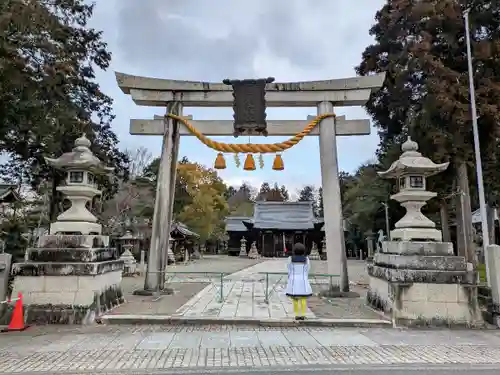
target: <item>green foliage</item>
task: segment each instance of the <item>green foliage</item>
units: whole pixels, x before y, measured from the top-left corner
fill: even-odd
[[[318,190],[318,191],[317,212],[315,213],[317,217],[324,217],[323,195],[323,190],[321,186]]]
[[[436,162],[451,161],[458,163],[465,162],[471,165],[474,159],[473,149],[464,23],[463,14],[466,2],[454,0],[425,0],[414,2],[403,0],[389,0],[375,16],[376,22],[370,31],[376,42],[365,49],[361,64],[355,69],[362,75],[385,72],[386,78],[382,89],[372,95],[366,107],[379,131],[381,141],[378,154],[380,162],[386,167],[397,157],[398,147],[409,133],[419,144],[422,152]],[[497,166],[500,106],[500,46],[498,42],[500,34],[500,3],[471,0],[466,3],[470,8],[471,31],[477,106],[479,118],[480,138],[484,169],[490,181],[486,188],[491,199],[495,197],[500,179]],[[450,192],[454,174],[452,165],[449,173],[438,176],[435,186],[441,193]]]
[[[271,189],[269,182],[263,182],[257,195],[255,201],[276,201],[281,202],[289,200],[289,195],[287,190],[285,186],[279,187],[276,182]]]
[[[380,229],[385,230],[385,213],[383,203],[387,202],[391,193],[392,187],[392,183],[379,177],[377,173],[380,169],[379,165],[367,163],[361,166],[354,175],[344,174],[341,179],[341,190],[344,218],[349,224],[350,232],[355,236],[360,237],[356,239],[358,246],[363,246],[363,240],[366,232],[371,231],[375,232]],[[396,202],[390,202],[390,216],[393,221],[400,218],[402,211]]]
[[[28,239],[22,234],[26,234],[28,228],[25,222],[14,216],[8,218],[1,221],[0,226],[0,238],[3,243],[4,252],[11,254],[13,258],[13,262],[23,262],[25,251],[28,245]]]
[[[93,5],[83,0],[67,0],[61,1],[43,0],[31,1],[5,0],[0,3],[0,84],[0,150],[10,155],[10,160],[0,173],[4,176],[22,174],[24,183],[29,183],[35,188],[44,180],[51,181],[54,186],[51,196],[51,218],[56,217],[61,197],[55,190],[55,186],[61,182],[62,176],[48,167],[44,161],[44,156],[57,156],[72,149],[74,140],[84,131],[92,142],[94,153],[110,166],[114,166],[118,174],[126,178],[128,161],[126,155],[119,151],[117,138],[111,129],[112,113],[112,99],[104,94],[95,81],[95,68],[105,69],[109,67],[111,56],[100,32],[86,26],[93,13]],[[106,196],[112,196],[117,186],[104,180]]]
[[[174,219],[183,223],[200,235],[201,240],[218,239],[224,234],[224,219],[229,211],[229,206],[227,201],[228,189],[215,171],[196,163],[191,163],[187,158],[183,158],[178,164],[177,170],[173,211]],[[145,168],[143,177],[149,180],[151,197],[147,206],[142,207],[143,212],[153,213],[157,179],[160,164],[159,159],[155,159]]]
[[[315,201],[315,187],[311,185],[305,185],[299,192],[298,202],[299,201]]]

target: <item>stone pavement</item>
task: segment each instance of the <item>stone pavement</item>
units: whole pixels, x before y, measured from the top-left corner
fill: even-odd
[[[187,264],[180,264],[168,267],[168,272],[183,272],[170,280],[171,285],[175,290],[175,294],[171,296],[163,296],[162,298],[133,295],[134,290],[142,289],[144,285],[144,277],[127,277],[123,278],[121,286],[126,300],[126,303],[114,309],[110,314],[115,315],[129,314],[152,315],[169,315],[173,314],[187,302],[203,289],[212,284],[213,279],[198,275],[199,271],[208,272],[221,272],[232,273],[259,263],[262,260],[256,260],[234,257],[230,257],[226,255],[205,255],[202,259],[191,262]]]
[[[220,280],[220,276],[216,275],[211,278],[200,274],[185,274],[175,275],[170,278],[170,284],[178,292],[173,296],[160,297],[164,302],[165,308],[161,309],[151,308],[152,303],[144,303],[144,296],[134,304],[128,303],[129,307],[121,307],[110,313],[114,315],[121,314],[120,319],[125,319],[129,322],[134,322],[139,315],[155,314],[178,318],[203,318],[227,320],[232,319],[251,318],[255,320],[264,319],[294,321],[293,307],[290,299],[285,297],[287,258],[265,260],[253,265],[247,263],[248,267],[233,273]],[[322,319],[353,319],[371,321],[379,323],[381,319],[388,321],[382,315],[374,311],[365,305],[365,290],[354,285],[354,289],[362,296],[358,298],[338,298],[329,300],[317,297],[310,297],[306,316],[309,320]],[[349,262],[350,276],[356,283],[360,283],[366,273],[364,262],[355,262]],[[196,285],[198,293],[188,300],[184,298],[179,299],[185,302],[181,307],[178,303],[166,303],[175,299],[180,295],[185,296],[183,292],[189,285]],[[325,273],[326,261],[311,261],[312,273]],[[315,291],[325,287],[329,282],[328,278],[312,278],[311,282]],[[267,281],[264,272],[282,272],[282,275],[269,275]],[[218,271],[232,272],[220,263]],[[197,268],[198,272],[207,271],[206,264]],[[105,316],[103,321],[112,322],[117,322],[117,317],[110,321],[109,316]],[[157,305],[163,305],[161,300],[149,297],[149,299],[157,301]],[[266,284],[268,291],[268,303],[266,303]],[[169,272],[175,272],[175,268],[171,267]],[[246,259],[239,259],[240,263]]]
[[[330,328],[272,328],[232,326],[184,326],[100,326],[72,328],[68,327],[37,327],[24,332],[0,335],[0,373],[32,373],[36,374],[73,373],[124,373],[159,370],[166,374],[169,370],[215,368],[280,368],[284,366],[304,366],[331,365],[364,365],[419,364],[423,365],[440,364],[492,364],[500,367],[500,331],[430,330],[421,330]]]

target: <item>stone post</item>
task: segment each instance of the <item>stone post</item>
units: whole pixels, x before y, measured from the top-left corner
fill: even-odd
[[[146,272],[145,253],[145,251],[143,250],[141,250],[140,255],[140,271],[141,275],[144,275]]]
[[[374,243],[373,245],[374,237],[374,233],[371,231],[369,231],[365,233],[367,245],[367,248],[368,258],[372,258],[374,253]]]
[[[175,179],[176,168],[173,167],[174,163],[174,158],[176,164],[176,149],[178,141],[178,129],[171,119],[165,119],[164,135],[156,193],[151,241],[148,257],[148,267],[145,281],[144,290],[140,293],[152,295],[156,291],[163,289],[164,282],[163,277],[167,262],[168,247],[170,235],[170,230],[165,230],[165,228],[171,228],[171,210],[172,206],[171,197],[173,193],[171,190],[172,180],[172,176]],[[170,105],[166,111],[174,110],[173,105]],[[172,291],[168,290],[165,292],[169,293]]]
[[[488,307],[488,311],[492,319],[490,323],[494,324],[498,327],[500,327],[500,245],[489,245],[486,249],[485,257],[488,259],[488,263],[491,287],[491,294],[492,300]]]
[[[338,176],[338,168],[336,139],[335,118],[332,117],[322,120],[319,126],[319,141],[320,157],[322,180],[323,200],[325,209],[324,222],[325,235],[327,246],[327,272],[330,274],[341,274],[341,279],[340,283],[342,291],[349,291],[348,273],[347,273],[344,235],[343,226],[343,216],[341,204],[340,186]],[[334,107],[332,102],[320,102],[317,108],[318,115],[334,112]]]

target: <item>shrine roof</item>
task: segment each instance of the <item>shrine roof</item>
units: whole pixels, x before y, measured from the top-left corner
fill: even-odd
[[[305,230],[314,229],[314,225],[317,222],[313,212],[313,202],[255,202],[254,215],[252,221],[255,229]]]
[[[243,221],[247,221],[252,220],[252,217],[240,216],[230,216],[225,218],[226,230],[228,232],[245,232],[248,230],[243,223]]]
[[[199,91],[203,92],[220,91],[233,91],[232,87],[223,83],[196,81],[175,80],[131,75],[119,72],[115,72],[117,82],[121,90],[126,94],[130,94],[130,90],[137,89],[141,90],[170,91],[180,92],[185,91]],[[266,91],[328,91],[347,90],[370,89],[373,91],[379,90],[383,83],[385,78],[385,73],[381,73],[374,75],[316,81],[310,81],[274,83],[270,83],[266,85]]]
[[[171,232],[177,231],[178,232],[182,235],[188,237],[194,237],[199,238],[200,236],[196,233],[188,229],[188,227],[184,224],[180,222],[176,222],[171,225]]]

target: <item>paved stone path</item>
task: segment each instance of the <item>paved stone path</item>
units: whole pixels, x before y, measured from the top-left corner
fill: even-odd
[[[286,258],[267,260],[229,275],[222,280],[214,280],[173,314],[173,316],[205,318],[243,318],[266,319],[279,319],[292,320],[295,316],[291,300],[285,296],[287,262]],[[313,319],[322,317],[337,318],[380,319],[380,315],[365,306],[364,295],[359,299],[339,299],[331,302],[315,297],[311,298],[306,314],[307,319]],[[316,291],[330,283],[328,277],[312,277],[311,283]],[[312,273],[325,273],[326,262],[318,261],[312,261]],[[353,278],[358,281],[364,272],[364,265],[354,264]],[[209,280],[192,277],[191,282],[208,281]],[[266,277],[265,272],[281,272],[281,275],[270,275]],[[266,287],[268,295],[268,303],[266,303]],[[335,278],[333,282],[339,282]]]
[[[216,272],[221,272],[232,273],[259,263],[263,260],[256,260],[234,257],[230,257],[226,255],[206,255],[202,259],[186,264],[180,264],[168,267],[168,272],[180,272],[174,277],[170,277],[169,281],[176,292],[174,295],[160,298],[133,295],[134,290],[142,289],[144,285],[144,277],[127,277],[123,278],[121,286],[127,302],[111,311],[110,314],[115,315],[137,314],[144,315],[172,315],[195,295],[208,286],[213,285],[214,278],[217,279]],[[200,271],[207,272],[215,272],[210,277],[204,276],[200,276]]]
[[[285,295],[287,262],[287,258],[271,259],[257,261],[248,259],[223,256],[208,257],[192,264],[169,267],[168,283],[177,291],[173,296],[151,297],[131,296],[131,290],[140,288],[142,280],[124,280],[124,283],[132,284],[135,288],[124,286],[130,292],[126,295],[127,303],[114,310],[108,315],[135,316],[171,316],[183,318],[238,319],[244,318],[282,320],[294,320],[293,304]],[[381,320],[382,316],[366,306],[364,298],[366,291],[362,288],[354,286],[355,291],[361,294],[360,298],[338,298],[331,300],[315,297],[310,298],[306,315],[307,319],[370,319]],[[350,279],[362,285],[366,278],[365,262],[349,261]],[[326,273],[326,261],[311,261],[311,273],[322,274]],[[316,292],[329,283],[328,277],[311,278],[312,288]],[[270,275],[266,278],[265,272],[280,272],[282,275]],[[230,274],[223,278],[222,272]],[[336,277],[332,282],[339,282]],[[266,288],[268,300],[266,303]]]
[[[276,366],[421,364],[494,364],[500,366],[500,331],[464,331],[460,330],[418,331],[384,329],[272,328],[219,326],[213,327],[183,326],[98,326],[89,328],[49,327],[36,328],[30,331],[0,335],[0,373],[64,373],[117,371],[123,373],[142,370],[169,369],[234,368],[238,367],[257,368]]]
[[[265,303],[266,276],[261,272],[285,272],[287,259],[272,259],[234,273],[224,278],[222,289],[223,301],[220,303],[220,285],[213,284],[205,288],[178,310],[174,315],[190,317],[255,318],[266,318],[281,319],[294,317],[293,306],[291,300],[285,296],[284,290],[286,282],[286,275],[269,275],[269,303]],[[314,314],[308,308],[306,316],[314,319]]]

